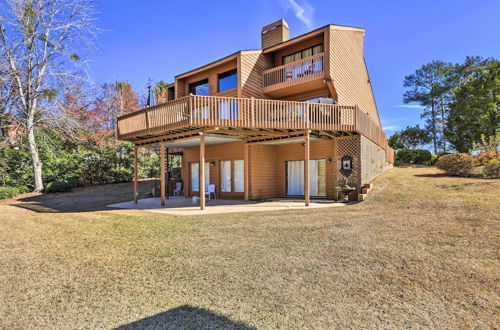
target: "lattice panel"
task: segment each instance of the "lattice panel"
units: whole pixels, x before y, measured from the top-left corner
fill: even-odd
[[[361,162],[362,165],[361,176],[362,183],[369,183],[373,178],[381,173],[385,170],[387,165],[386,160],[386,151],[377,145],[366,138],[362,136],[360,142],[361,148],[361,153],[362,157]]]
[[[361,173],[360,150],[360,143],[359,136],[354,136],[347,138],[338,138],[337,143],[337,155],[336,160],[337,166],[336,168],[338,172],[341,167],[341,158],[347,155],[352,157],[353,161],[353,165],[354,169],[352,174],[348,181],[348,186],[361,187]],[[345,179],[339,174],[337,174],[337,186],[345,185]]]

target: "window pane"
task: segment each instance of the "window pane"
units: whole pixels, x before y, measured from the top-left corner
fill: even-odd
[[[326,196],[326,160],[324,159],[319,159],[321,160],[317,160],[317,185],[318,183],[317,192],[317,196]]]
[[[209,95],[209,90],[208,79],[206,79],[193,83],[189,84],[189,93],[196,95]]]
[[[323,44],[319,44],[321,45],[314,46],[313,49],[313,55],[315,55],[323,52]]]
[[[197,163],[191,163],[191,191],[199,191],[199,164]]]
[[[231,161],[221,161],[221,183],[222,187],[221,191],[224,192],[231,192]]]
[[[309,48],[302,51],[302,58],[305,58],[313,55],[313,51],[312,48]]]
[[[286,161],[287,179],[287,195],[291,196],[295,196],[304,195],[304,161]]]
[[[289,56],[284,56],[283,59],[283,63],[281,64],[287,64],[292,62],[293,60],[293,55],[287,55]]]
[[[218,91],[220,92],[231,89],[236,88],[237,88],[237,72],[236,70],[232,70],[221,74],[219,74],[218,85]]]
[[[205,190],[207,190],[207,188],[210,183],[210,164],[209,162],[205,162]]]
[[[244,192],[244,160],[235,160],[234,163],[234,191],[237,192]]]

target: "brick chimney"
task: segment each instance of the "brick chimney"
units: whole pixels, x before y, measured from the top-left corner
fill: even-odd
[[[270,47],[285,41],[289,40],[289,29],[288,25],[286,21],[281,19],[264,27],[263,26],[261,34],[262,48],[263,49]]]

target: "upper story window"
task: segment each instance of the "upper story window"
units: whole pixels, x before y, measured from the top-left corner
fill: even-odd
[[[235,69],[219,74],[218,77],[218,92],[222,92],[230,89],[237,88],[237,70]]]
[[[209,88],[208,79],[203,79],[205,80],[202,80],[189,84],[189,93],[196,95],[209,95]]]
[[[306,58],[323,52],[323,44],[320,44],[313,46],[289,55],[285,56],[282,57],[282,65],[286,64]]]

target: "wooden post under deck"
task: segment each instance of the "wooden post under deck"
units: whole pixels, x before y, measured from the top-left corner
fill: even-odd
[[[161,206],[165,206],[165,185],[166,187],[165,178],[165,142],[160,142],[160,175],[161,181],[160,179],[161,185]]]
[[[136,146],[134,146],[134,203],[138,203],[138,147]]]
[[[200,133],[200,149],[199,170],[199,182],[200,204],[200,209],[203,210],[205,209],[205,137],[204,133]]]
[[[305,134],[305,148],[304,173],[304,190],[305,202],[305,206],[309,206],[310,200],[310,195],[309,174],[309,170],[310,148],[310,135],[308,129]]]
[[[245,143],[244,146],[244,200],[247,201],[249,200],[249,148],[249,144]]]

